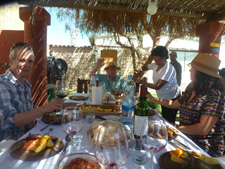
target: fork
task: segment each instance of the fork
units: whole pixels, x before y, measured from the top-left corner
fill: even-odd
[[[45,132],[44,135],[48,135],[49,137],[50,132],[53,131],[53,128],[49,128],[48,132]]]

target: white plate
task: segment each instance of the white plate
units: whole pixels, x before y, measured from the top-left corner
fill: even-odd
[[[118,116],[108,115],[110,116],[104,116],[102,117],[106,119],[106,120],[119,121],[120,117]]]

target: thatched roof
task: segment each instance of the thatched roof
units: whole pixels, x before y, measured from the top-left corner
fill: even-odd
[[[225,20],[225,0],[158,0],[158,7],[157,14],[171,16],[175,16],[192,18],[203,19],[207,21],[211,21],[215,22],[218,21]],[[148,0],[18,0],[18,4],[23,4],[30,5],[32,1],[36,6],[63,7],[81,9],[89,9],[109,11],[131,12],[138,13],[147,13]]]

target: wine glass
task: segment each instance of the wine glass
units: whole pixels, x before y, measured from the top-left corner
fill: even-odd
[[[69,84],[67,80],[57,80],[56,82],[55,95],[58,97],[63,99],[64,98],[69,94]]]
[[[120,90],[120,81],[116,82],[114,80],[112,87],[112,88],[114,92],[114,94],[119,94]]]
[[[128,158],[129,155],[128,150],[128,145],[126,132],[124,128],[122,126],[118,125],[104,125],[99,129],[96,144],[96,157],[99,164],[100,165],[105,169],[118,169],[122,167],[126,162]]]
[[[61,124],[63,131],[67,134],[71,136],[72,146],[76,146],[79,142],[77,142],[77,138],[75,136],[82,130],[83,126],[83,115],[80,107],[78,106],[74,106],[76,107],[69,107],[65,108],[61,119]]]
[[[163,119],[159,117],[150,116],[147,122],[147,118],[146,121],[142,127],[141,134],[141,142],[145,150],[149,151],[151,155],[151,160],[150,169],[153,169],[153,161],[154,153],[156,153],[164,149],[166,145],[168,140],[168,136],[167,129],[166,125]]]

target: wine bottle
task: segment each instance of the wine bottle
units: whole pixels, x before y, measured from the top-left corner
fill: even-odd
[[[133,159],[136,163],[140,164],[145,163],[146,159],[145,149],[141,143],[140,137],[141,135],[142,126],[145,125],[147,119],[148,122],[149,110],[150,109],[146,101],[146,90],[147,88],[145,84],[144,84],[142,85],[141,86],[140,97],[139,101],[136,105],[134,111],[134,131],[134,147],[135,155]]]
[[[145,84],[141,85],[140,97],[139,101],[136,105],[134,111],[134,136],[137,140],[138,139],[140,138],[142,126],[146,120],[149,116],[149,112],[150,108],[148,104],[146,102],[146,90],[147,88]]]

